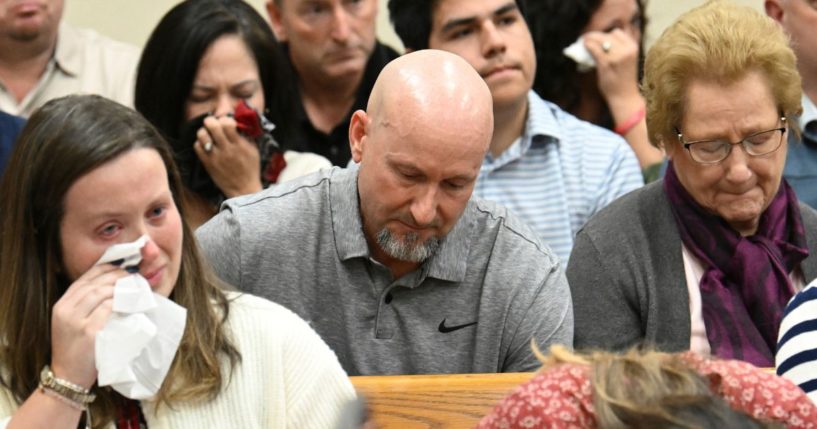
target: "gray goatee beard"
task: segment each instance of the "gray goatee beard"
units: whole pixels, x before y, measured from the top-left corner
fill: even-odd
[[[398,260],[417,263],[421,263],[435,254],[440,245],[440,240],[436,237],[431,237],[423,243],[419,243],[419,234],[410,231],[401,238],[394,235],[387,228],[383,228],[377,235],[377,242],[383,251],[390,257]]]

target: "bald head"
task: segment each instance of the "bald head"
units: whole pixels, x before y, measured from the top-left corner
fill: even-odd
[[[473,67],[458,56],[441,51],[415,51],[393,61],[384,68],[374,86],[366,112],[359,110],[352,117],[349,134],[353,160],[359,164],[357,186],[364,233],[374,258],[390,268],[395,279],[413,269],[436,252],[443,239],[459,220],[470,198],[493,133],[493,105],[490,91]]]
[[[384,67],[373,87],[367,108],[367,113],[374,127],[392,127],[401,135],[422,128],[426,132],[469,132],[473,134],[472,143],[483,143],[487,149],[493,129],[493,117],[491,93],[484,81],[469,63],[457,55],[437,50],[420,50],[397,58]],[[457,125],[464,125],[466,130],[453,129]]]

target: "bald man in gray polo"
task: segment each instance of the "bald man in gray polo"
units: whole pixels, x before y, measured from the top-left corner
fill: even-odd
[[[569,290],[559,261],[525,224],[502,207],[470,196],[493,130],[491,93],[479,75],[460,57],[439,51],[418,51],[395,60],[384,69],[374,87],[366,112],[356,111],[350,125],[350,145],[357,168],[328,170],[226,202],[220,214],[196,231],[202,247],[221,278],[247,292],[260,295],[287,306],[309,322],[337,354],[345,370],[351,375],[532,371],[540,365],[531,351],[531,339],[542,349],[556,343],[572,346],[573,317]]]

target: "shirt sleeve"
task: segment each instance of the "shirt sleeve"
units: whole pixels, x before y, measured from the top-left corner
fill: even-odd
[[[5,387],[0,387],[0,429],[4,429],[7,428],[14,414],[20,405],[14,398],[14,397],[10,390]]]
[[[327,428],[336,427],[342,416],[356,396],[353,386],[340,364],[335,354],[309,325],[293,313],[292,322],[288,324],[284,350],[284,366],[287,397],[287,427],[296,428]]]
[[[547,350],[552,344],[561,344],[571,348],[573,343],[573,312],[570,291],[563,271],[560,264],[554,263],[540,285],[535,290],[533,297],[525,299],[519,299],[524,297],[520,296],[511,301],[516,308],[511,310],[512,314],[517,312],[522,315],[518,328],[511,332],[510,349],[502,368],[502,372],[522,372],[533,371],[542,365],[533,353],[531,347],[531,338],[540,350]]]
[[[209,221],[196,230],[196,236],[199,247],[206,259],[210,264],[217,275],[224,281],[241,290],[241,225],[234,207],[226,205],[223,210]]]
[[[814,282],[794,296],[787,306],[780,326],[776,357],[776,370],[778,374],[790,380],[799,386],[813,400],[817,404],[817,283]]]
[[[608,205],[616,199],[644,185],[644,178],[637,159],[631,148],[622,140],[611,153],[609,162],[602,181],[598,183],[598,188],[591,191],[591,195],[595,195],[593,207],[589,217]]]

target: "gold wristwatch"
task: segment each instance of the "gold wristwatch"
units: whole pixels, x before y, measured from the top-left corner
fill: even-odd
[[[40,374],[40,384],[42,388],[47,389],[71,401],[84,407],[91,403],[95,400],[96,396],[87,389],[63,379],[57,378],[52,371],[49,365],[45,365]]]

